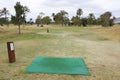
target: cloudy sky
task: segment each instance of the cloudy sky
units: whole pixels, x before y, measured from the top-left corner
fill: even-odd
[[[108,11],[112,12],[113,16],[120,17],[120,0],[0,0],[0,9],[3,9],[1,8],[6,7],[13,16],[15,13],[14,9],[14,5],[15,5],[17,1],[21,2],[22,5],[27,6],[28,6],[29,10],[30,8],[30,13],[27,14],[27,19],[31,18],[36,19],[37,15],[41,12],[44,12],[45,14],[45,16],[51,16],[52,13],[56,13],[60,11],[60,10],[64,10],[68,12],[69,14],[70,19],[72,15],[73,16],[77,15],[76,14],[76,10],[79,8],[81,8],[83,10],[83,14],[82,17],[87,17],[89,13],[94,13],[96,17],[98,17],[105,12]]]

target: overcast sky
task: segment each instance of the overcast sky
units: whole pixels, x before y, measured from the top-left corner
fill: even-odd
[[[108,11],[112,12],[112,15],[116,17],[120,17],[120,0],[0,0],[0,9],[3,9],[1,8],[6,7],[13,16],[15,13],[14,9],[14,5],[15,5],[17,1],[21,2],[22,5],[27,6],[28,6],[29,10],[30,8],[30,13],[27,14],[27,19],[31,18],[36,19],[37,15],[41,12],[44,12],[45,14],[45,16],[51,16],[52,13],[56,13],[60,11],[60,10],[64,10],[68,12],[69,14],[70,19],[72,17],[70,16],[75,16],[76,14],[77,9],[80,8],[83,10],[83,14],[82,17],[87,17],[89,13],[94,13],[96,17],[98,17],[105,12]]]

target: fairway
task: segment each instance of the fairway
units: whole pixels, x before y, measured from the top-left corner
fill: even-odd
[[[99,26],[77,27],[79,26],[66,27],[58,25],[46,25],[43,27],[38,27],[35,25],[30,26],[26,25],[25,27],[21,27],[21,30],[22,34],[18,36],[18,27],[13,25],[9,25],[11,26],[8,28],[6,26],[1,29],[0,27],[0,80],[119,80],[120,78],[120,29],[120,25],[116,25],[112,27],[107,28]],[[25,70],[37,56],[55,57],[70,58],[83,58],[91,74],[91,76],[76,75],[52,74],[27,74],[26,75]],[[8,60],[7,49],[6,42],[8,42],[9,41],[13,41],[15,46],[16,62],[14,63],[9,63]],[[49,29],[49,33],[45,32],[48,27]]]

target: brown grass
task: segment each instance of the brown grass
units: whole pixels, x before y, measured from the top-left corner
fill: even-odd
[[[33,31],[36,35],[40,35],[40,38],[34,39],[24,40],[24,38],[18,41],[16,39],[15,43],[16,55],[17,60],[16,62],[11,64],[9,63],[8,62],[7,54],[6,43],[0,43],[0,80],[119,80],[120,78],[120,44],[119,40],[120,38],[116,37],[116,35],[118,36],[119,35],[119,31],[120,29],[118,25],[110,28],[104,28],[99,26],[82,28],[83,27],[59,27],[46,26],[43,28],[39,28],[35,26],[28,26],[24,28],[22,28],[23,35],[30,32],[31,36]],[[60,74],[62,75],[54,74],[28,74],[24,73],[25,68],[29,65],[36,56],[45,56],[64,57],[80,57],[84,59],[87,66],[92,76],[74,75],[66,75]],[[10,36],[8,35],[9,33],[12,35],[18,31],[15,30],[17,30],[15,26],[14,26],[8,30],[5,30],[8,32],[2,33],[4,32],[0,33],[1,36],[5,36],[3,35]],[[47,34],[45,31],[47,27],[49,27],[52,31],[56,31],[63,32],[63,34],[52,34],[54,33]],[[45,36],[45,37],[41,37],[41,36]],[[46,36],[48,36],[50,37],[46,37]]]
[[[104,27],[98,26],[100,27],[94,27],[93,30],[99,34],[100,34],[111,40],[115,41],[119,41],[120,43],[120,25],[116,25],[112,27]]]

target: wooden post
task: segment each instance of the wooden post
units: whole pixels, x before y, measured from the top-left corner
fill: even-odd
[[[49,29],[47,27],[47,33],[49,33]]]
[[[12,42],[7,42],[8,55],[9,61],[11,63],[15,62],[16,61],[15,56],[15,52],[14,43]]]

